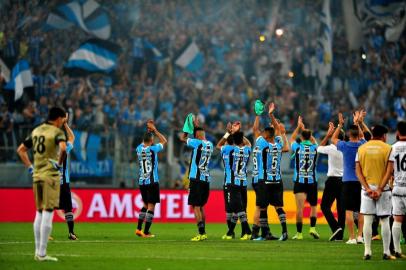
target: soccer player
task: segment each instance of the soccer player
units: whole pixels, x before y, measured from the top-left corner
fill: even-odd
[[[226,170],[225,175],[225,183],[224,190],[227,218],[231,215],[231,219],[228,224],[229,228],[227,234],[223,236],[223,240],[230,240],[234,238],[234,230],[237,220],[240,219],[242,229],[241,240],[249,240],[251,237],[251,231],[247,219],[246,209],[247,201],[247,166],[251,152],[251,145],[249,141],[245,139],[243,134],[239,129],[231,134],[230,135],[229,128],[227,132],[219,142],[217,146],[221,151]],[[226,141],[230,138],[231,135],[234,145],[224,145]]]
[[[393,174],[394,177],[392,195],[392,213],[394,218],[394,222],[392,226],[392,236],[395,252],[395,257],[400,258],[406,258],[406,256],[402,253],[400,243],[402,228],[402,223],[405,221],[404,218],[406,214],[406,122],[402,121],[397,124],[397,131],[396,133],[398,140],[392,147],[385,177],[382,183],[387,183]],[[378,189],[378,194],[382,193],[382,189]]]
[[[342,189],[343,163],[343,156],[341,152],[337,150],[337,147],[333,144],[326,145],[333,134],[335,130],[334,124],[330,121],[328,130],[326,135],[317,148],[317,152],[321,154],[328,154],[328,170],[327,175],[328,177],[326,181],[321,203],[321,209],[330,227],[332,234],[328,241],[341,241],[343,238],[343,231],[345,224],[345,210],[343,209],[341,197]],[[330,208],[335,200],[338,215],[338,219],[335,218]],[[339,139],[343,140],[344,136],[343,132],[339,132]]]
[[[211,141],[206,140],[204,129],[195,125],[193,132],[194,138],[187,138],[187,133],[182,134],[181,141],[185,142],[187,146],[193,149],[190,164],[189,174],[188,177],[190,181],[189,188],[188,204],[191,205],[194,211],[198,229],[198,234],[190,240],[192,241],[202,241],[207,239],[207,236],[205,228],[205,214],[204,207],[208,200],[210,189],[209,183],[211,182],[209,168],[210,160],[213,150],[213,145]]]
[[[35,128],[32,132],[17,149],[18,155],[33,177],[33,186],[36,208],[37,209],[34,222],[35,254],[34,259],[38,261],[58,261],[58,259],[47,255],[47,251],[48,238],[52,229],[53,211],[59,206],[60,184],[60,175],[59,168],[54,165],[56,163],[61,165],[66,155],[66,138],[64,132],[60,129],[66,120],[66,115],[64,110],[58,107],[54,107],[49,110],[48,121]],[[32,148],[34,163],[32,164],[28,155],[28,150]]]
[[[61,180],[59,205],[59,209],[64,210],[65,215],[65,219],[67,223],[69,235],[68,233],[68,239],[73,240],[79,240],[74,232],[74,216],[72,210],[73,209],[72,204],[72,200],[70,186],[70,153],[73,149],[74,142],[75,138],[74,134],[68,124],[68,113],[66,116],[66,120],[63,126],[63,130],[65,130],[67,138],[66,151],[66,157],[63,162],[61,170]]]
[[[339,139],[339,135],[344,125],[344,119],[342,114],[340,112],[338,117],[339,123],[332,137],[332,143],[337,146],[337,150],[343,153],[343,176],[342,197],[343,203],[346,213],[346,223],[349,235],[349,239],[345,244],[362,244],[363,242],[362,233],[363,219],[362,215],[359,215],[358,222],[358,231],[357,238],[355,238],[354,221],[354,213],[359,213],[361,201],[361,185],[357,177],[355,169],[355,158],[359,147],[365,143],[363,129],[368,132],[370,132],[363,121],[363,116],[360,117],[360,112],[356,111],[353,116],[353,122],[354,124],[349,127],[348,136],[349,134],[349,141],[347,142]],[[361,124],[365,128],[361,129]]]
[[[303,212],[305,200],[307,200],[311,206],[310,219],[310,227],[309,234],[315,239],[321,238],[316,230],[317,212],[317,177],[316,173],[317,151],[317,143],[310,130],[305,128],[301,115],[298,118],[298,123],[296,128],[292,134],[290,141],[292,150],[294,154],[293,156],[295,161],[294,182],[294,191],[297,209],[296,210],[296,224],[297,232],[292,239],[301,240],[303,239],[302,229],[303,225]],[[301,142],[299,143],[295,141],[300,131],[301,133]]]
[[[139,185],[141,194],[144,204],[139,214],[138,225],[136,231],[136,235],[146,238],[151,238],[156,236],[150,232],[150,229],[154,215],[155,205],[160,202],[159,178],[158,171],[158,153],[164,149],[164,145],[167,143],[167,139],[156,128],[152,120],[147,122],[147,131],[143,137],[143,141],[136,149],[137,156],[139,163],[140,172],[139,177]],[[159,139],[159,144],[154,144],[154,135]],[[143,232],[142,227],[145,220],[145,227]]]
[[[261,133],[259,126],[260,117],[256,116],[253,127],[253,131],[255,143],[253,158],[254,167],[253,174],[253,183],[257,183],[254,189],[256,192],[256,217],[259,211],[259,223],[261,230],[261,236],[258,237],[259,231],[258,225],[254,221],[253,230],[253,240],[278,240],[271,234],[268,223],[268,218],[267,209],[268,205],[274,205],[282,227],[282,235],[279,240],[284,241],[288,239],[286,221],[286,215],[283,209],[283,184],[280,169],[282,152],[287,152],[289,149],[284,127],[276,119],[273,114],[275,107],[274,103],[270,103],[268,112],[272,123],[272,127],[268,127]],[[282,139],[280,136],[282,132]]]
[[[383,260],[393,260],[397,258],[390,254],[390,245],[391,235],[389,219],[392,207],[391,200],[391,191],[388,183],[389,177],[384,178],[388,160],[391,150],[391,146],[386,143],[386,135],[388,130],[385,126],[377,125],[372,128],[372,139],[366,143],[359,147],[356,159],[356,172],[359,180],[363,188],[361,194],[361,208],[360,212],[364,217],[363,231],[365,248],[364,257],[365,260],[370,260],[372,253],[371,247],[372,229],[372,225],[375,215],[379,216],[381,224],[383,245],[384,250]]]

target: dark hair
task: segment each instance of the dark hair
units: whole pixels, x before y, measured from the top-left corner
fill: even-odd
[[[203,131],[205,130],[201,127],[195,127],[193,133],[194,137],[196,137],[197,132],[202,131]]]
[[[241,145],[242,144],[244,140],[244,136],[243,132],[239,131],[233,134],[234,143],[237,145]]]
[[[310,139],[312,135],[312,131],[308,129],[304,129],[301,133],[301,137],[302,136],[304,140],[310,140]]]
[[[226,140],[228,145],[233,145],[234,144],[234,140],[233,135],[231,135],[226,139],[228,140]]]
[[[350,137],[357,137],[358,139],[359,135],[359,129],[357,125],[350,125],[349,130]]]
[[[405,121],[402,121],[398,122],[397,126],[397,130],[401,136],[406,136],[406,123]]]
[[[372,132],[373,138],[381,138],[386,134],[388,133],[388,128],[385,126],[381,125],[377,125],[372,128]]]
[[[275,131],[274,127],[266,127],[264,131],[265,132],[267,132],[269,136],[269,137],[273,138],[275,135]]]
[[[363,133],[363,134],[366,141],[367,141],[371,140],[372,136],[370,132],[366,131]]]
[[[146,142],[147,143],[152,141],[153,139],[153,133],[149,132],[146,132],[143,136],[143,142]]]
[[[66,114],[65,110],[59,107],[53,107],[49,110],[48,119],[50,121],[54,121],[61,117],[63,118],[67,115]]]

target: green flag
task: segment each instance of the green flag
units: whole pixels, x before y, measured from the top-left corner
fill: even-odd
[[[193,134],[194,128],[194,122],[193,124],[194,115],[191,113],[189,113],[186,118],[184,124],[183,128],[183,132],[190,134]]]
[[[256,100],[254,108],[255,110],[256,115],[262,115],[262,114],[264,111],[265,106],[263,102],[260,100]]]

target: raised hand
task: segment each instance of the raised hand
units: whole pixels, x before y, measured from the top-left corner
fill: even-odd
[[[268,113],[271,114],[274,112],[275,108],[275,104],[273,102],[269,104],[269,108]]]
[[[303,130],[305,127],[303,123],[303,120],[301,116],[298,117],[298,122],[297,126],[301,129]]]
[[[367,113],[366,113],[365,109],[361,109],[363,110],[360,110],[360,121],[361,123],[365,121],[364,120],[366,116]]]
[[[360,123],[360,111],[355,111],[353,114],[353,122],[356,126],[357,125]]]
[[[228,133],[232,133],[232,124],[229,122],[228,121],[226,128],[226,129]]]
[[[155,132],[157,130],[154,124],[154,121],[152,120],[148,120],[147,123],[147,128],[148,132]]]
[[[344,121],[345,123],[344,118],[342,113],[339,113],[338,116],[338,120],[339,124],[341,127],[344,126]]]
[[[331,137],[333,134],[335,130],[335,128],[334,123],[330,122],[329,123],[329,129],[328,127],[327,135]]]
[[[232,124],[231,133],[233,133],[238,132],[241,128],[241,122],[237,121]]]

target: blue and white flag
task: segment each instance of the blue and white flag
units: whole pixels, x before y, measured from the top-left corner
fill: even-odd
[[[22,97],[25,88],[33,87],[33,83],[32,74],[29,65],[27,61],[22,59],[18,62],[17,63],[12,70],[10,81],[6,84],[4,88],[6,89],[15,91],[14,100],[16,101]]]
[[[157,61],[159,61],[163,59],[164,58],[162,54],[154,44],[145,39],[144,42],[144,48],[146,56],[152,58],[152,60]]]
[[[203,54],[199,49],[196,43],[193,41],[187,46],[175,60],[175,64],[191,72],[196,72],[200,71],[203,67],[204,63],[204,58]]]
[[[65,4],[59,5],[54,11],[50,13],[47,19],[46,25],[51,28],[58,29],[66,29],[76,25],[88,33],[105,40],[110,38],[111,30],[109,19],[106,13],[95,0],[90,0],[80,1],[76,0]]]
[[[115,70],[117,66],[118,56],[120,49],[120,47],[113,43],[106,41],[99,40],[95,39],[91,39],[82,44],[77,50],[72,53],[64,67],[64,71],[68,74],[74,76],[85,76],[89,74],[97,73],[101,73],[108,74]]]
[[[347,37],[350,49],[353,50],[360,48],[362,44],[364,36],[369,33],[373,27],[378,26],[385,29],[385,40],[392,42],[396,42],[400,37],[406,26],[406,1],[402,0],[343,0],[342,4],[344,16],[344,21],[347,33]]]
[[[332,40],[333,36],[331,24],[330,0],[324,0],[323,4],[323,8],[320,17],[320,27],[319,36],[317,42],[318,46],[317,51],[318,57],[317,67],[318,77],[321,83],[321,87],[325,87],[327,83],[327,77],[331,74],[332,68]]]

